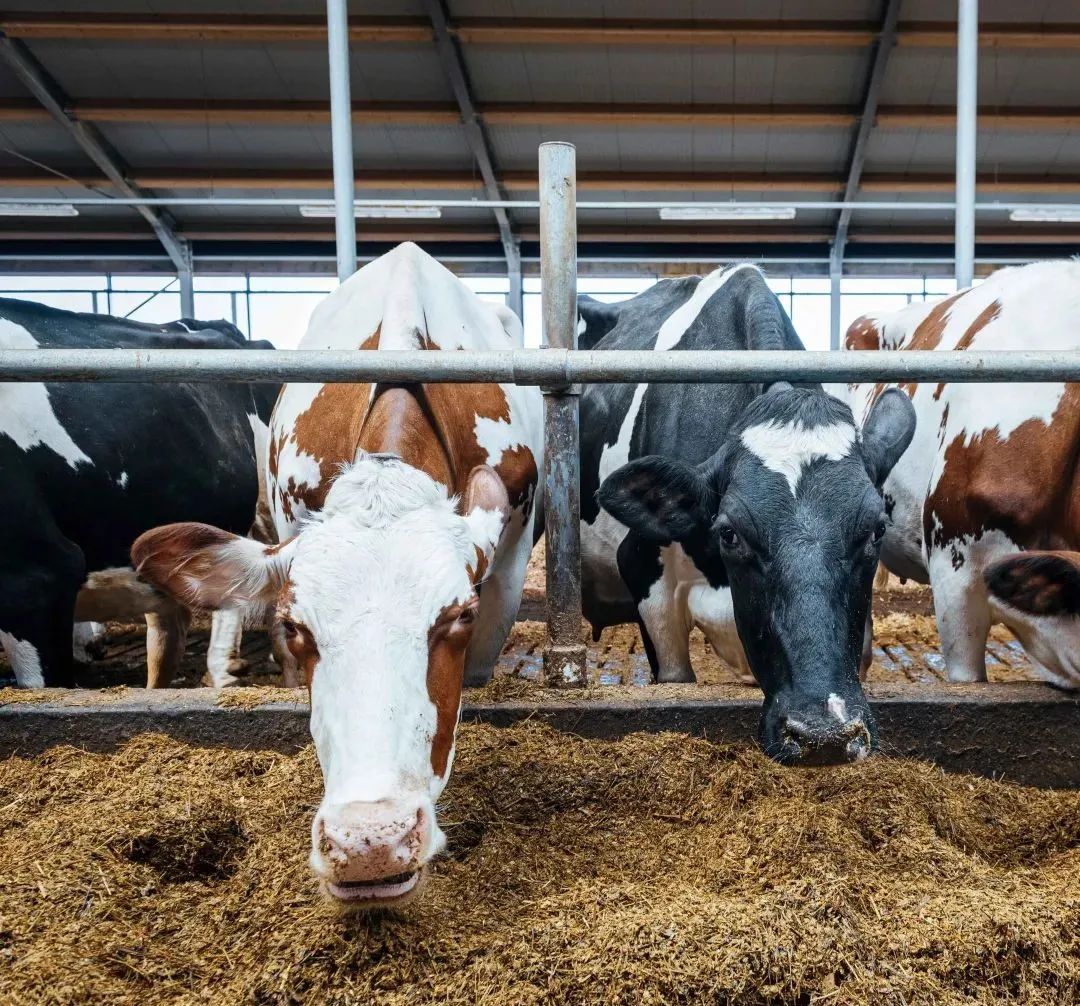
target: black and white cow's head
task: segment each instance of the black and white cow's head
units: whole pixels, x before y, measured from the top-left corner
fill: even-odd
[[[859,680],[859,663],[874,574],[886,521],[880,486],[913,437],[916,416],[906,395],[893,389],[883,393],[859,431],[847,406],[820,391],[778,384],[751,402],[717,453],[699,466],[655,456],[639,458],[613,473],[599,490],[599,504],[643,539],[662,545],[679,542],[700,569],[710,569],[730,585],[737,628],[755,677],[765,693],[760,735],[766,753],[784,763],[850,761],[867,755],[876,741],[875,725]]]

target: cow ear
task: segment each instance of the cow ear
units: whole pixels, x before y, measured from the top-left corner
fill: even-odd
[[[463,500],[463,509],[477,552],[477,561],[473,580],[482,579],[484,572],[494,556],[494,552],[510,514],[509,496],[504,483],[496,471],[490,465],[482,465],[474,468],[470,474]]]
[[[991,594],[1011,607],[1037,615],[1080,615],[1080,554],[1072,552],[1032,552],[1012,554],[994,562],[984,570],[984,578]]]
[[[654,456],[647,456],[631,462],[616,470],[605,480],[598,493],[598,503],[615,518],[646,540],[658,544],[669,544],[673,541],[683,541],[711,522],[714,497],[708,480],[700,469],[680,461]]]
[[[270,546],[201,523],[178,523],[155,528],[141,535],[132,546],[131,559],[137,574],[185,606],[201,610],[244,607],[251,604],[272,602],[286,579],[294,548],[295,538],[281,545]]]
[[[862,454],[867,471],[872,481],[880,489],[892,469],[909,445],[914,435],[916,424],[916,414],[909,397],[899,389],[889,388],[877,399],[865,421],[861,432]]]

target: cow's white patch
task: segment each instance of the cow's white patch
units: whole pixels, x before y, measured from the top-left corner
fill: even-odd
[[[11,633],[0,631],[0,643],[3,647],[14,672],[17,683],[22,688],[42,688],[45,684],[40,658],[36,648],[30,641],[19,639]]]
[[[213,613],[211,634],[207,652],[207,671],[212,687],[219,688],[234,684],[238,681],[234,673],[244,664],[240,656],[244,617],[244,610],[239,608],[218,610]]]
[[[766,468],[783,476],[787,480],[793,496],[805,467],[817,459],[837,461],[847,456],[855,443],[856,431],[852,424],[838,423],[808,428],[798,421],[783,424],[773,421],[746,428],[741,435],[742,444],[760,460]]]
[[[475,417],[474,435],[477,442],[486,455],[486,463],[492,466],[497,466],[505,452],[521,445],[522,430],[511,413],[510,421],[480,416]]]
[[[76,622],[73,631],[73,658],[80,663],[91,663],[91,658],[88,647],[105,635],[105,627],[102,623],[93,621]]]
[[[841,723],[847,723],[849,718],[845,699],[834,693],[830,693],[825,704],[828,712]]]
[[[128,473],[125,471],[123,471],[116,480],[117,485],[121,488],[126,488],[128,481]]]
[[[79,463],[92,464],[91,458],[80,448],[60,422],[53,409],[46,386],[42,383],[9,383],[0,386],[0,433],[9,436],[21,450],[27,451],[40,445],[48,448],[60,456],[74,469]],[[0,349],[37,349],[38,343],[26,329],[6,319],[0,318]]]

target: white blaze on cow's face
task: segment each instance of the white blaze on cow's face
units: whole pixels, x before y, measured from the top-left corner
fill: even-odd
[[[341,473],[321,509],[286,546],[274,550],[232,536],[215,546],[218,558],[187,559],[172,574],[199,579],[190,595],[219,582],[231,585],[248,599],[275,597],[290,649],[308,680],[311,699],[311,730],[324,780],[324,794],[312,827],[311,867],[332,898],[366,908],[399,900],[416,889],[426,863],[446,845],[436,820],[435,802],[450,776],[465,656],[478,606],[477,586],[491,560],[509,510],[504,486],[490,467],[474,469],[461,509],[433,479],[392,456],[367,456]],[[156,560],[143,540],[189,524],[150,531],[133,549],[142,574],[157,583],[154,569],[177,565]]]

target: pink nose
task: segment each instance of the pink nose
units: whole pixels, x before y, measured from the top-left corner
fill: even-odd
[[[317,857],[335,883],[374,881],[417,870],[422,865],[420,858],[428,842],[430,827],[429,815],[413,802],[381,801],[377,802],[354,802],[326,808],[318,817],[314,831]]]

